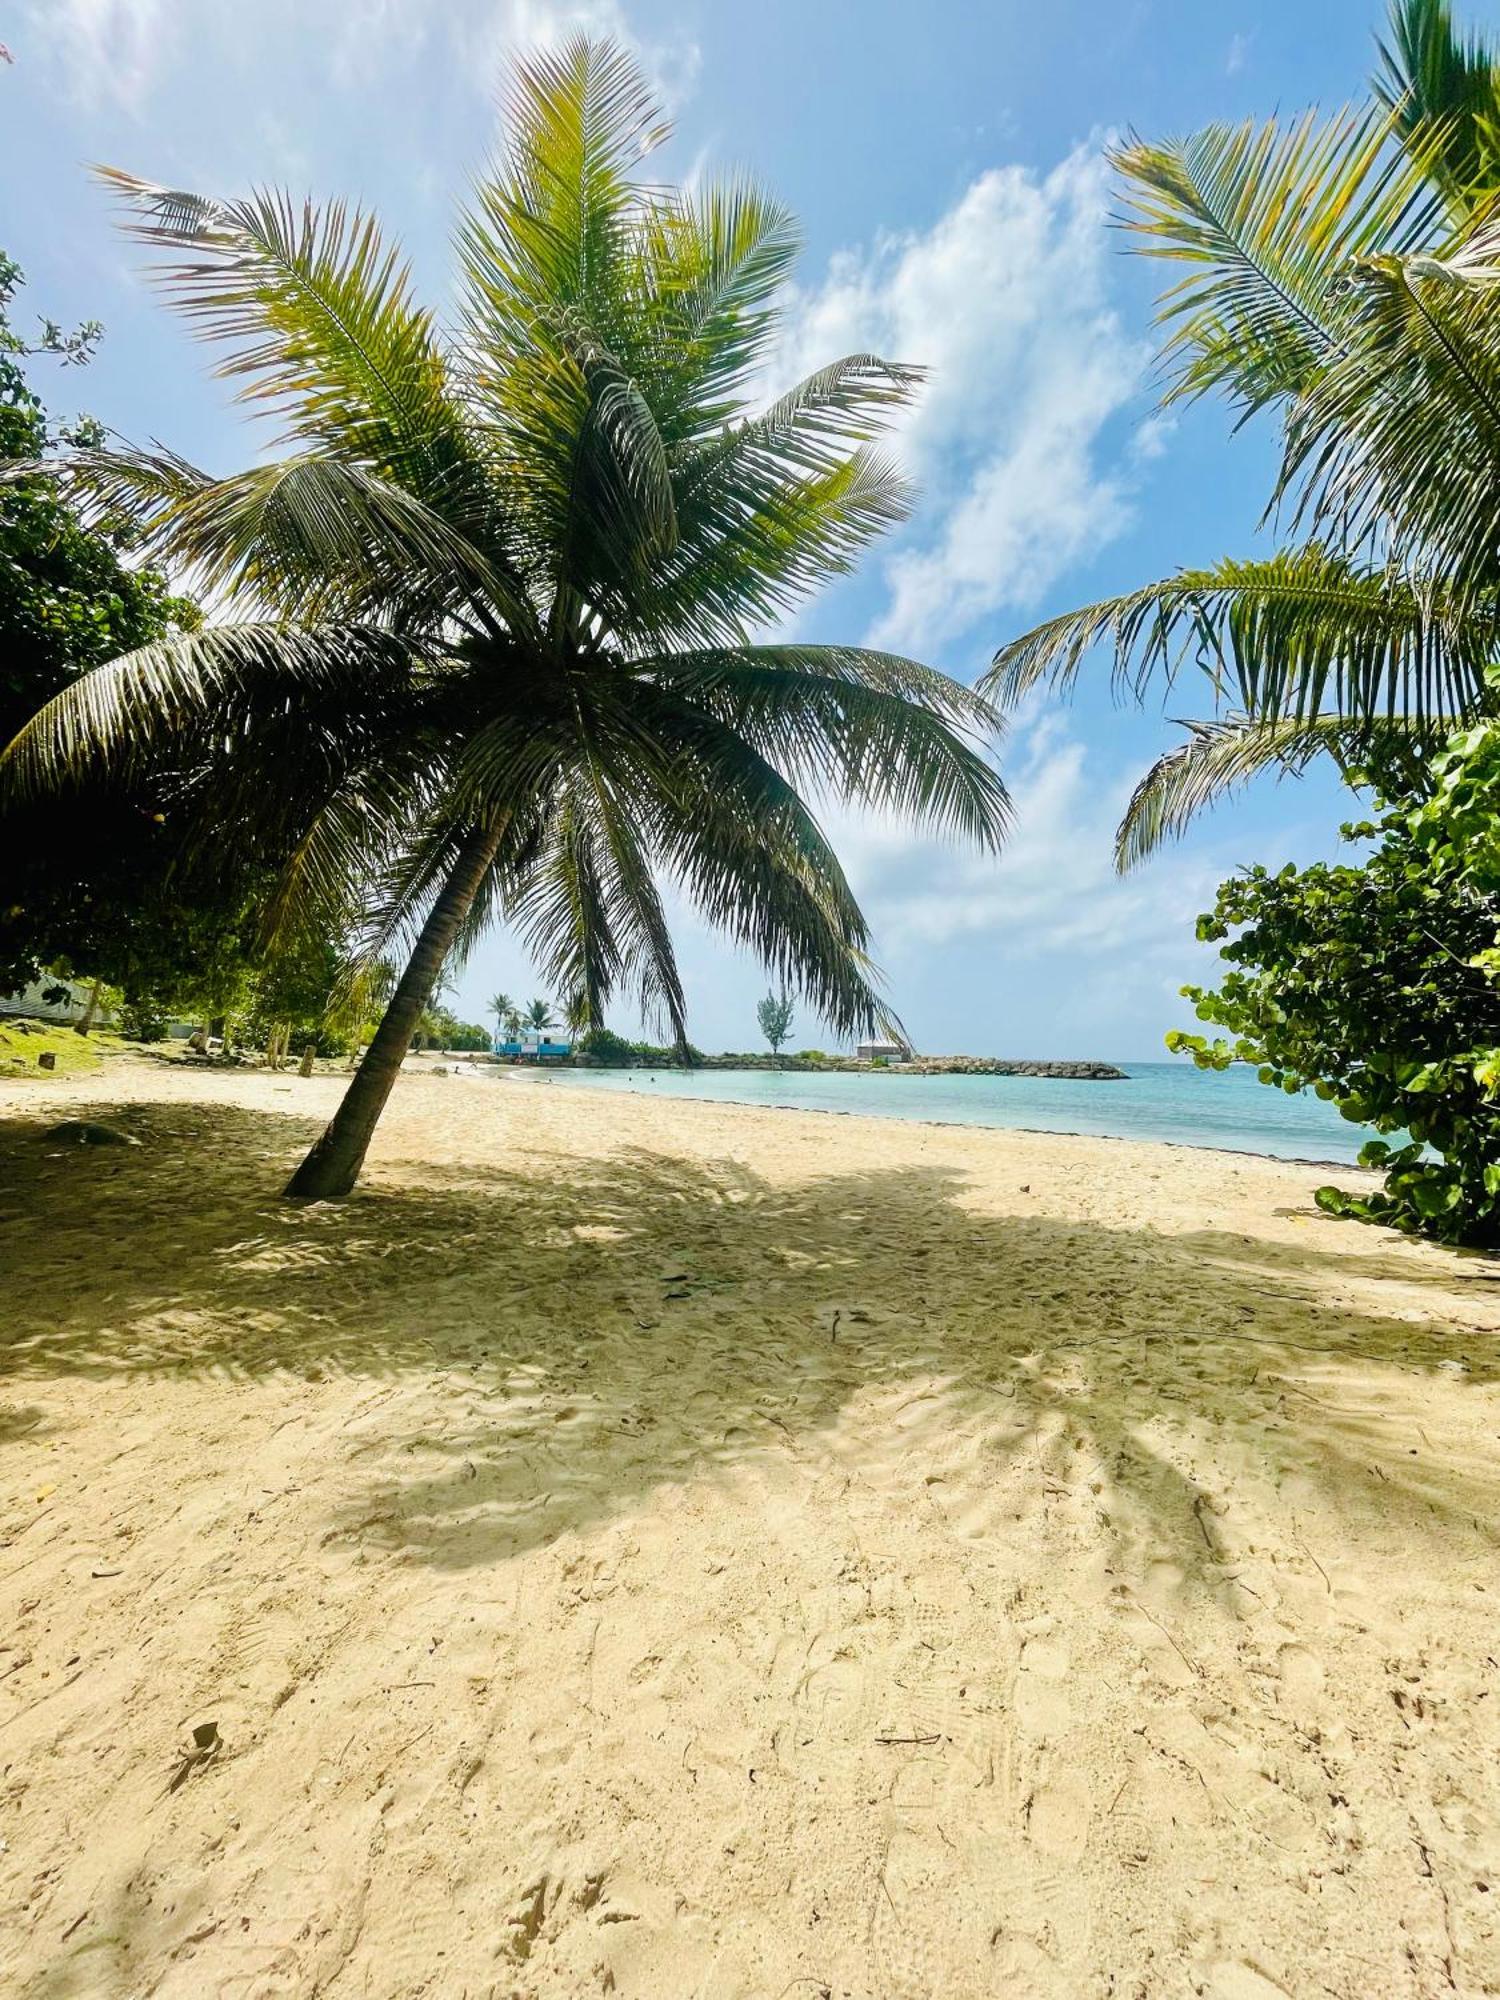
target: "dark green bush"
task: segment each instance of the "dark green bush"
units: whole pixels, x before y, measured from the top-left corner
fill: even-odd
[[[1364,1147],[1360,1161],[1383,1174],[1383,1190],[1364,1196],[1325,1186],[1316,1198],[1329,1211],[1460,1244],[1500,1246],[1500,882],[1500,723],[1461,733],[1432,768],[1430,796],[1344,830],[1348,838],[1375,843],[1363,863],[1249,871],[1221,885],[1215,909],[1198,923],[1199,938],[1217,942],[1230,969],[1218,989],[1184,988],[1200,1019],[1229,1032],[1229,1040],[1174,1032],[1167,1046],[1190,1052],[1201,1067],[1223,1068],[1236,1059],[1256,1063],[1263,1082],[1291,1092],[1310,1087],[1352,1121],[1370,1124],[1383,1136]]]

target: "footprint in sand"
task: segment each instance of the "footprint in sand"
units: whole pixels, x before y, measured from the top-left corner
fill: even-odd
[[[1325,1677],[1323,1665],[1316,1655],[1301,1645],[1290,1643],[1280,1646],[1277,1655],[1277,1673],[1283,1702],[1290,1709],[1304,1711],[1316,1704],[1322,1693]]]
[[[1028,1638],[1023,1646],[1018,1667],[1015,1692],[1015,1711],[1018,1722],[1041,1739],[1049,1739],[1068,1725],[1071,1708],[1065,1681],[1070,1663],[1067,1646],[1059,1640],[1039,1636]]]
[[[1030,1798],[1026,1818],[1026,1830],[1029,1837],[1043,1852],[1055,1857],[1074,1858],[1081,1852],[1087,1840],[1091,1819],[1090,1791],[1080,1778],[1070,1774],[1064,1774],[1039,1786]]]

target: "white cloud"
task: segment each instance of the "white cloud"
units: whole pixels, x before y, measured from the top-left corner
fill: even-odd
[[[1223,848],[1170,849],[1123,879],[1115,874],[1112,855],[1114,833],[1139,769],[1100,769],[1100,758],[1073,734],[1066,714],[1055,707],[1031,714],[1010,736],[1002,765],[1017,813],[1000,859],[916,835],[905,826],[850,814],[832,817],[829,830],[872,923],[882,958],[921,957],[966,937],[1003,939],[1008,960],[1074,956],[1128,968],[1130,978],[1160,978],[1163,965],[1179,966],[1195,915],[1211,903],[1215,885],[1235,864]]]
[[[17,52],[24,60],[29,46],[39,49],[62,69],[69,94],[91,104],[110,97],[128,106],[137,105],[156,71],[166,28],[165,16],[175,0],[28,0],[23,17],[31,39],[23,38]]]
[[[69,95],[92,105],[111,99],[136,111],[172,64],[207,38],[231,44],[289,42],[295,34],[299,62],[316,70],[323,59],[340,88],[362,88],[390,69],[407,65],[437,29],[445,38],[448,55],[481,94],[492,91],[505,58],[514,48],[555,44],[576,33],[612,38],[633,50],[669,105],[680,101],[692,90],[700,58],[695,42],[648,43],[633,35],[621,0],[344,0],[315,11],[302,0],[256,0],[253,15],[241,0],[22,0],[31,47],[62,74]]]
[[[1079,149],[1043,178],[1016,164],[983,173],[927,233],[883,237],[872,249],[835,256],[821,289],[793,295],[781,366],[789,379],[841,352],[869,349],[929,367],[929,382],[901,431],[902,452],[924,487],[918,519],[885,567],[890,597],[871,638],[925,655],[1000,608],[1031,606],[1078,556],[1119,534],[1129,519],[1128,477],[1104,465],[1101,435],[1140,387],[1148,352],[1125,334],[1107,293],[1107,166],[1097,149]]]
[[[1226,75],[1233,76],[1241,72],[1245,66],[1249,52],[1251,40],[1249,35],[1237,32],[1231,38],[1226,58],[1225,67]]]
[[[486,89],[492,89],[508,56],[517,49],[555,46],[577,35],[613,40],[633,52],[669,109],[690,95],[698,73],[701,52],[695,42],[685,39],[670,43],[643,40],[635,34],[619,0],[473,0],[454,0],[441,12],[459,55]]]

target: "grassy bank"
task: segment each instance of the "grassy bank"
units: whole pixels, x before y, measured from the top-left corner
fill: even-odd
[[[86,1038],[67,1025],[15,1019],[0,1021],[0,1076],[18,1078],[87,1073],[97,1069],[104,1049],[122,1046],[116,1037],[93,1032]],[[49,1070],[39,1059],[46,1053],[56,1058]]]

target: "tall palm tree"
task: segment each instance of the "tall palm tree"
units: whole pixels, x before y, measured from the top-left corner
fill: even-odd
[[[160,274],[170,301],[214,342],[244,401],[277,417],[291,455],[217,480],[163,450],[82,453],[67,473],[80,499],[135,524],[141,549],[255,615],[139,651],[82,678],[38,716],[7,753],[8,785],[21,794],[104,778],[145,785],[185,771],[173,809],[185,851],[235,829],[285,864],[276,915],[377,881],[360,947],[410,952],[372,1046],[332,1121],[288,1185],[292,1195],[337,1196],[352,1187],[406,1047],[442,967],[494,915],[514,921],[554,989],[584,994],[594,1019],[622,985],[685,1040],[685,1001],[658,886],[663,872],[714,923],[845,1031],[887,1017],[872,976],[865,923],[803,791],[864,800],[995,847],[1006,823],[1006,795],[979,742],[995,721],[983,698],[913,661],[847,647],[751,642],[754,626],[779,617],[907,512],[908,488],[870,441],[914,391],[916,371],[865,353],[834,360],[756,414],[744,402],[764,367],[797,237],[789,213],[746,180],[681,192],[649,183],[640,168],[665,131],[637,68],[616,48],[580,40],[517,66],[508,94],[504,152],[477,182],[457,226],[457,324],[441,331],[368,215],[268,194],[222,202],[108,172],[137,236],[169,256]]]
[[[489,1004],[489,1010],[495,1017],[497,1030],[504,1032],[509,1018],[517,1011],[512,997],[502,991],[493,996]]]
[[[1154,678],[1170,687],[1185,663],[1202,668],[1217,712],[1153,767],[1136,791],[1118,835],[1117,860],[1125,868],[1246,777],[1268,767],[1288,772],[1327,752],[1345,768],[1394,765],[1410,779],[1430,744],[1490,700],[1485,671],[1500,649],[1500,254],[1500,54],[1458,36],[1443,0],[1397,0],[1371,107],[1323,119],[1206,130],[1183,142],[1127,144],[1114,156],[1127,186],[1126,224],[1144,251],[1183,273],[1161,299],[1168,401],[1225,392],[1242,417],[1271,410],[1280,420],[1284,453],[1271,508],[1287,515],[1296,539],[1274,555],[1187,571],[1052,620],[1001,648],[983,686],[1005,706],[1042,680],[1066,687],[1095,646],[1112,652],[1116,684],[1140,698]]]
[[[541,1033],[552,1029],[556,1024],[550,1002],[544,998],[535,998],[528,1004],[523,1017],[524,1026],[534,1032]]]

